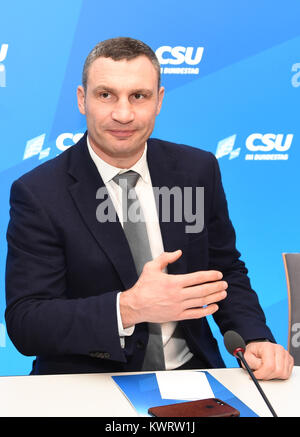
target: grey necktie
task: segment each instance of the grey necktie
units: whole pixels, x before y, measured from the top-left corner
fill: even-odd
[[[133,257],[138,275],[142,272],[144,264],[152,259],[152,257],[147,230],[142,210],[134,188],[140,175],[133,171],[129,171],[124,173],[116,175],[113,179],[122,189],[123,228]],[[149,323],[149,338],[142,370],[164,370],[165,366],[162,339],[161,328],[160,324],[153,323]]]

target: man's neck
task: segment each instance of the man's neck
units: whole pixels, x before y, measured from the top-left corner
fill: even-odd
[[[145,150],[146,144],[137,151],[134,155],[126,156],[111,156],[105,153],[94,145],[90,138],[88,136],[89,143],[95,154],[104,161],[110,165],[121,169],[127,169],[132,167],[141,158]]]

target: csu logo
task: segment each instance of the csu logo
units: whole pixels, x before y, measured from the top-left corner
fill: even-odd
[[[52,144],[46,144],[45,148],[45,142],[46,134],[42,134],[27,141],[26,144],[24,153],[23,160],[30,158],[37,155],[39,160],[46,158],[50,156],[51,148]],[[55,142],[56,148],[61,152],[65,151],[79,141],[84,134],[85,133],[61,133],[57,138]]]
[[[282,160],[280,161],[288,160],[289,156],[286,152],[291,148],[294,135],[292,134],[277,134],[269,133],[265,134],[257,133],[253,133],[246,138],[245,145],[249,153],[245,153],[245,160],[251,161],[264,160],[274,161]],[[236,146],[237,133],[219,141],[217,147],[215,155],[217,159],[227,156],[229,160],[240,157],[241,147],[241,142],[239,142],[240,147]]]
[[[56,143],[56,147],[61,151],[65,151],[66,150],[70,147],[76,143],[81,139],[84,134],[82,133],[72,134],[74,133],[63,133],[57,137]]]
[[[199,46],[196,50],[194,47],[188,47],[178,46],[174,47],[166,46],[161,46],[156,51],[156,55],[161,65],[165,65],[167,64],[174,65],[178,65],[185,64],[193,66],[198,65],[201,61],[203,54],[204,48]]]
[[[4,64],[1,63],[6,59],[8,48],[8,44],[2,44],[0,48],[0,87],[6,87],[6,70]]]
[[[274,150],[278,152],[284,152],[288,150],[291,146],[293,138],[293,134],[288,134],[285,136],[282,134],[275,134],[269,133],[265,134],[255,133],[249,136],[246,141],[246,146],[249,151],[254,152],[269,152]]]

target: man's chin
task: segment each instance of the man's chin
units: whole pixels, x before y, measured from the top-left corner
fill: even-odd
[[[143,151],[146,143],[146,139],[133,139],[132,137],[126,138],[125,138],[120,137],[113,140],[115,141],[111,141],[107,143],[107,150],[112,152],[112,154],[118,154],[126,156],[134,155],[140,151]]]
[[[113,143],[107,144],[107,145],[106,149],[102,148],[102,151],[112,158],[120,159],[124,158],[128,158],[140,155],[141,156],[143,152],[145,147],[146,141],[143,141],[143,143],[133,144],[131,142],[124,140],[117,140],[119,141]]]

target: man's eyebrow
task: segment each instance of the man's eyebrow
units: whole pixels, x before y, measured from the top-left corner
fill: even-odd
[[[142,89],[136,89],[132,91],[132,94],[144,94],[149,95],[149,96],[153,94],[153,90],[145,88],[140,88]]]
[[[96,86],[93,90],[93,93],[97,94],[99,92],[109,92],[113,94],[117,93],[119,91],[115,89],[110,87],[103,84],[104,85],[100,85]],[[132,88],[134,89],[130,90],[130,94],[145,94],[149,96],[150,96],[153,94],[153,90],[146,88]]]
[[[108,86],[104,85],[99,85],[93,89],[93,93],[95,93],[95,94],[101,91],[105,91],[107,92],[114,93],[117,91],[112,88]]]

